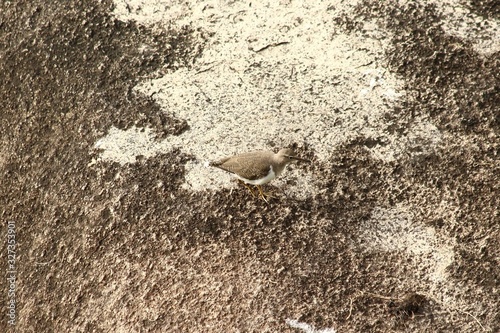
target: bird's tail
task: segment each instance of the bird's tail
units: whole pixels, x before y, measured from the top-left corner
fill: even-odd
[[[219,161],[205,161],[204,164],[205,167],[215,167],[219,168],[222,163]]]

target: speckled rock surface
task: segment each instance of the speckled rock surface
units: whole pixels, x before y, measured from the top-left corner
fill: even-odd
[[[500,104],[499,7],[496,1],[401,1],[394,5],[376,1],[334,1],[320,6],[281,1],[267,7],[249,3],[133,1],[32,1],[2,1],[0,5],[0,100],[0,219],[2,226],[0,269],[16,281],[2,279],[0,332],[500,332],[500,215]],[[245,189],[235,186],[227,176],[202,167],[206,160],[253,148],[292,147],[315,163],[292,166],[269,188],[280,195],[268,204],[254,199]],[[14,299],[15,312],[7,307]]]

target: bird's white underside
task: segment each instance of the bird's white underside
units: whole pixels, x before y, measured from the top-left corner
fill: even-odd
[[[265,177],[258,179],[253,180],[249,180],[239,176],[239,175],[235,174],[233,175],[237,178],[248,184],[255,185],[262,185],[267,183],[276,178],[276,175],[271,165],[268,173]]]

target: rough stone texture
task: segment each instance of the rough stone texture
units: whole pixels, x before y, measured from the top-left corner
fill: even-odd
[[[500,215],[500,143],[500,58],[498,50],[481,53],[473,39],[450,33],[443,23],[449,18],[433,4],[423,1],[393,4],[377,1],[362,1],[334,21],[337,33],[369,35],[378,29],[366,29],[366,21],[390,35],[383,65],[403,83],[404,95],[383,113],[381,131],[372,136],[360,129],[342,137],[331,156],[314,140],[292,141],[299,152],[317,163],[294,167],[294,177],[284,178],[276,190],[284,195],[268,204],[254,199],[242,188],[194,189],[185,186],[188,167],[201,159],[183,146],[149,150],[128,163],[103,158],[97,143],[113,130],[155,132],[157,142],[189,133],[194,124],[178,116],[183,113],[163,108],[158,96],[136,93],[143,82],[193,68],[217,40],[209,29],[187,24],[181,27],[120,20],[113,14],[114,4],[106,1],[3,1],[0,5],[0,98],[3,104],[0,113],[0,218],[2,225],[1,271],[7,271],[7,222],[16,223],[16,326],[9,326],[6,305],[9,300],[6,281],[2,279],[0,332],[312,332],[500,332]],[[499,22],[498,1],[455,2],[481,19],[476,27],[487,36],[488,22]],[[286,193],[300,181],[300,172],[314,181],[314,187],[299,197]],[[179,7],[179,18],[188,9]]]

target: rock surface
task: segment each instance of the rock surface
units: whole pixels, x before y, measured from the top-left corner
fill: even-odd
[[[336,1],[320,4],[284,0],[264,6],[254,2],[186,1],[30,1],[3,1],[0,5],[0,100],[0,215],[2,235],[0,269],[16,280],[2,280],[0,332],[500,332],[500,213],[500,29],[500,9],[497,1]],[[276,149],[288,145],[315,163],[288,167],[280,179],[268,185],[280,197],[267,203],[256,200],[223,173],[204,167],[206,161],[253,149]],[[15,310],[6,307],[14,299]]]

